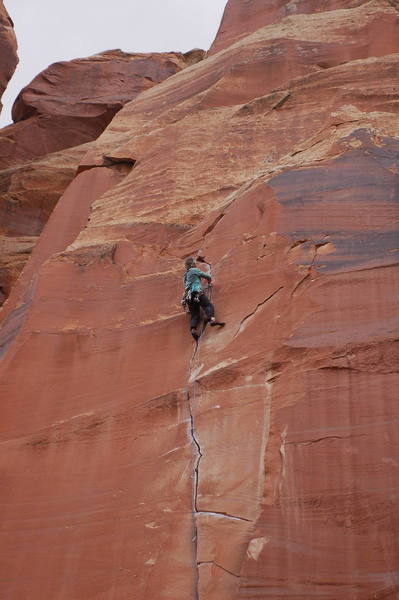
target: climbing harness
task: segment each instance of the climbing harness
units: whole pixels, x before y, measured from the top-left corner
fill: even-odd
[[[203,293],[201,289],[200,291],[195,293],[195,296],[193,296],[193,292],[190,288],[186,288],[183,295],[181,302],[182,306],[186,313],[190,313],[189,307],[189,303],[192,302],[199,302],[200,300],[200,295]]]

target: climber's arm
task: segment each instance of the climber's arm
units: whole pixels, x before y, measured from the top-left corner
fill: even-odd
[[[211,281],[212,278],[209,272],[207,273],[203,271],[200,269],[197,268],[192,271],[196,272],[194,273],[200,277],[207,279],[209,281]]]

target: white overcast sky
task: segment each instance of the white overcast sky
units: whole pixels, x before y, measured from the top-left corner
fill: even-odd
[[[53,62],[89,56],[104,50],[119,48],[126,52],[177,51],[184,52],[196,47],[207,50],[211,44],[217,31],[227,0],[23,0],[3,0],[14,23],[19,47],[18,51],[20,62],[2,100],[4,107],[0,117],[0,127],[10,123],[12,104],[20,90],[41,71]]]

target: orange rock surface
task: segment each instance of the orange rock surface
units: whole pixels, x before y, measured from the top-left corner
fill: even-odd
[[[269,0],[230,0],[227,4],[218,33],[210,49],[210,53],[216,53],[234,43],[243,37],[256,31],[260,28],[271,24],[290,16],[302,14],[316,13],[356,7],[369,2],[369,0]],[[393,0],[389,3],[393,5],[398,0]]]
[[[53,65],[37,76],[19,95],[14,105],[13,113],[16,123],[0,130],[0,187],[2,194],[0,201],[0,304],[5,300],[25,264],[36,241],[56,203],[75,175],[82,156],[87,150],[82,142],[95,139],[103,130],[113,116],[123,105],[142,91],[151,87],[180,70],[202,59],[204,51],[194,50],[185,54],[176,53],[152,54],[127,54],[118,50],[105,52],[96,56]]]
[[[399,92],[396,85],[399,62],[398,11],[394,1],[372,0],[366,3],[325,3],[325,12],[303,1],[303,10],[287,17],[270,14],[269,24],[247,35],[127,103],[81,161],[79,171],[54,210],[29,261],[1,312],[1,457],[4,482],[1,556],[5,596],[11,600],[32,599],[234,600],[320,598],[331,600],[393,599],[398,595],[398,433],[397,422],[398,357],[398,210]],[[180,304],[183,259],[200,251],[213,263],[215,306],[226,327],[218,331],[208,328],[195,349]],[[240,6],[231,0],[225,15]]]
[[[30,255],[33,248],[56,203],[75,176],[79,162],[87,151],[87,145],[83,145],[51,154],[31,162],[6,169],[0,171],[0,188],[2,192],[0,200],[0,304],[6,299]]]
[[[5,8],[2,0],[0,0],[0,100],[9,80],[13,74],[18,61],[17,52],[17,44],[12,21],[6,9]],[[1,111],[2,105],[0,101],[0,113]]]
[[[26,87],[21,91],[14,104],[12,113],[14,124],[2,129],[0,133],[0,168],[6,167],[28,161],[61,149],[79,145],[95,139],[104,129],[123,105],[143,91],[149,89],[192,63],[202,59],[203,51],[195,50],[184,54],[176,53],[130,54],[117,50],[111,50],[91,57],[53,64],[41,73]]]

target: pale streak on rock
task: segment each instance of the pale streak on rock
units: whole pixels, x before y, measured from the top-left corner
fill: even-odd
[[[270,538],[261,537],[263,538],[255,538],[251,540],[248,546],[247,553],[248,557],[253,560],[257,561],[261,553],[266,545],[270,542]]]

